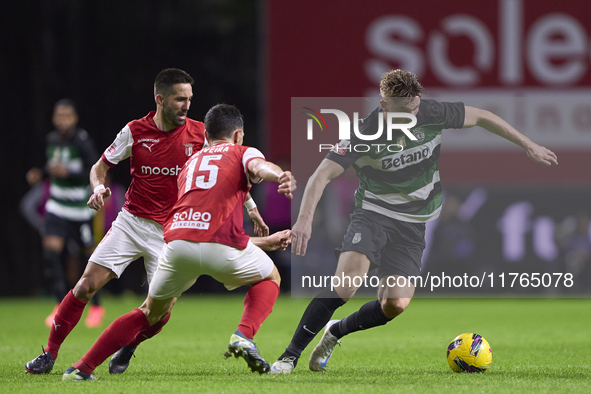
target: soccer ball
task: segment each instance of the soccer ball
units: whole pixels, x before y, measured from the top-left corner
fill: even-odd
[[[489,344],[486,339],[479,335],[474,333],[465,333],[456,337],[449,345],[447,349],[447,360],[450,367],[454,372],[485,372],[491,364],[492,358],[492,351]]]

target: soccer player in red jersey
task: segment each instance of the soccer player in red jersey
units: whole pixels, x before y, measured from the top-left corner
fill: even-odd
[[[228,356],[243,357],[253,372],[266,373],[270,366],[260,354],[252,339],[262,323],[270,313],[279,293],[280,276],[272,261],[262,250],[284,249],[290,241],[290,231],[286,230],[264,238],[249,238],[242,227],[244,201],[252,184],[265,180],[279,183],[278,192],[291,199],[295,184],[290,173],[265,160],[263,154],[255,148],[243,146],[243,120],[238,108],[224,104],[219,104],[210,109],[205,118],[206,135],[211,144],[191,157],[179,174],[178,189],[178,200],[168,215],[164,224],[164,238],[166,243],[159,258],[158,268],[150,284],[149,294],[142,306],[115,320],[104,332],[88,352],[73,366],[67,369],[63,377],[63,381],[94,380],[92,372],[112,353],[142,333],[159,328],[162,321],[167,319],[177,297],[192,286],[200,275],[209,275],[221,282],[230,290],[245,285],[251,286],[245,298],[242,318],[230,340]]]
[[[80,280],[61,302],[51,328],[47,346],[41,355],[26,364],[27,372],[36,374],[49,373],[52,369],[62,343],[78,322],[87,303],[97,291],[112,279],[120,276],[129,264],[140,257],[144,258],[148,281],[152,279],[157,267],[158,258],[164,244],[162,226],[166,217],[176,200],[177,175],[188,158],[203,147],[205,138],[203,123],[187,118],[193,94],[192,90],[193,78],[183,70],[171,68],[160,71],[155,80],[154,93],[157,109],[140,119],[129,122],[120,132],[90,171],[90,181],[94,191],[87,204],[91,208],[99,211],[104,205],[104,199],[110,196],[110,189],[104,186],[107,170],[129,157],[132,180],[127,192],[124,206],[111,228],[94,251]],[[168,320],[168,316],[145,330],[135,339],[125,345],[111,361],[110,373],[124,372],[135,349],[142,341],[157,334]],[[264,228],[264,224],[260,218],[258,229]]]

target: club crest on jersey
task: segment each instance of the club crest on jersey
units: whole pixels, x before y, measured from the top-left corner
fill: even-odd
[[[194,144],[190,143],[186,143],[185,145],[184,143],[185,148],[185,152],[187,156],[191,156],[193,153],[193,148]]]
[[[412,133],[417,139],[416,143],[419,144],[423,143],[425,139],[425,135],[422,129],[418,128],[417,128],[413,130],[412,129]]]
[[[355,234],[352,240],[352,243],[355,244],[359,243],[361,241],[362,237],[361,233],[355,233]]]

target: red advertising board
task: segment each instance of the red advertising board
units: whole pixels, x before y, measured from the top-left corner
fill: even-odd
[[[303,0],[298,2],[266,1],[266,103],[268,146],[269,157],[275,160],[290,157],[290,103],[292,97],[365,97],[378,95],[377,85],[383,72],[395,68],[407,69],[418,75],[429,93],[439,97],[451,96],[490,94],[491,90],[498,96],[538,96],[559,95],[589,101],[591,96],[591,22],[591,7],[583,0],[556,3],[547,1],[501,0],[475,2],[470,0],[397,2],[369,0],[363,1],[319,1]],[[548,170],[529,162],[523,152],[494,145],[481,147],[475,151],[470,144],[456,149],[456,154],[442,155],[441,166],[446,180],[454,182],[489,182],[506,183],[528,181],[536,183],[550,182],[587,183],[591,180],[590,172],[580,168],[591,168],[591,103],[583,109],[581,117],[590,121],[574,134],[558,134],[555,138],[572,139],[572,143],[544,143],[558,154],[560,166]],[[555,128],[569,128],[568,123],[557,122]],[[495,163],[495,171],[485,170],[491,162]]]

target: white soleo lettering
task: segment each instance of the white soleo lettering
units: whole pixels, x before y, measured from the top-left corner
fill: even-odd
[[[205,230],[209,228],[209,222],[211,219],[211,214],[208,212],[204,212],[194,211],[192,207],[188,211],[178,212],[173,215],[173,224],[171,225],[171,229],[186,228],[201,229],[205,229]]]
[[[162,168],[154,166],[155,167],[146,166],[142,166],[140,171],[144,174],[153,175],[163,175],[167,176],[169,175],[173,176],[177,176],[179,172],[180,172],[182,168],[177,165],[176,167],[172,167],[168,168],[166,167]]]
[[[577,83],[584,77],[589,66],[588,48],[589,44],[587,26],[575,16],[564,13],[546,11],[537,18],[526,18],[524,14],[525,0],[499,0],[497,18],[491,17],[482,20],[472,15],[459,13],[441,15],[439,23],[435,29],[430,25],[422,24],[419,19],[401,15],[383,15],[370,22],[366,31],[365,44],[368,52],[375,57],[367,60],[364,68],[369,80],[380,80],[382,74],[395,64],[402,69],[413,70],[421,79],[427,72],[427,64],[437,80],[448,86],[473,86],[481,84],[484,77],[490,75],[496,66],[496,78],[500,85],[525,84],[527,78],[526,69],[530,72],[532,78],[542,85],[569,85]],[[456,37],[463,37],[471,41],[474,54],[470,63],[461,66],[455,65],[460,61],[450,55],[451,40]],[[500,26],[493,30],[489,26]]]

